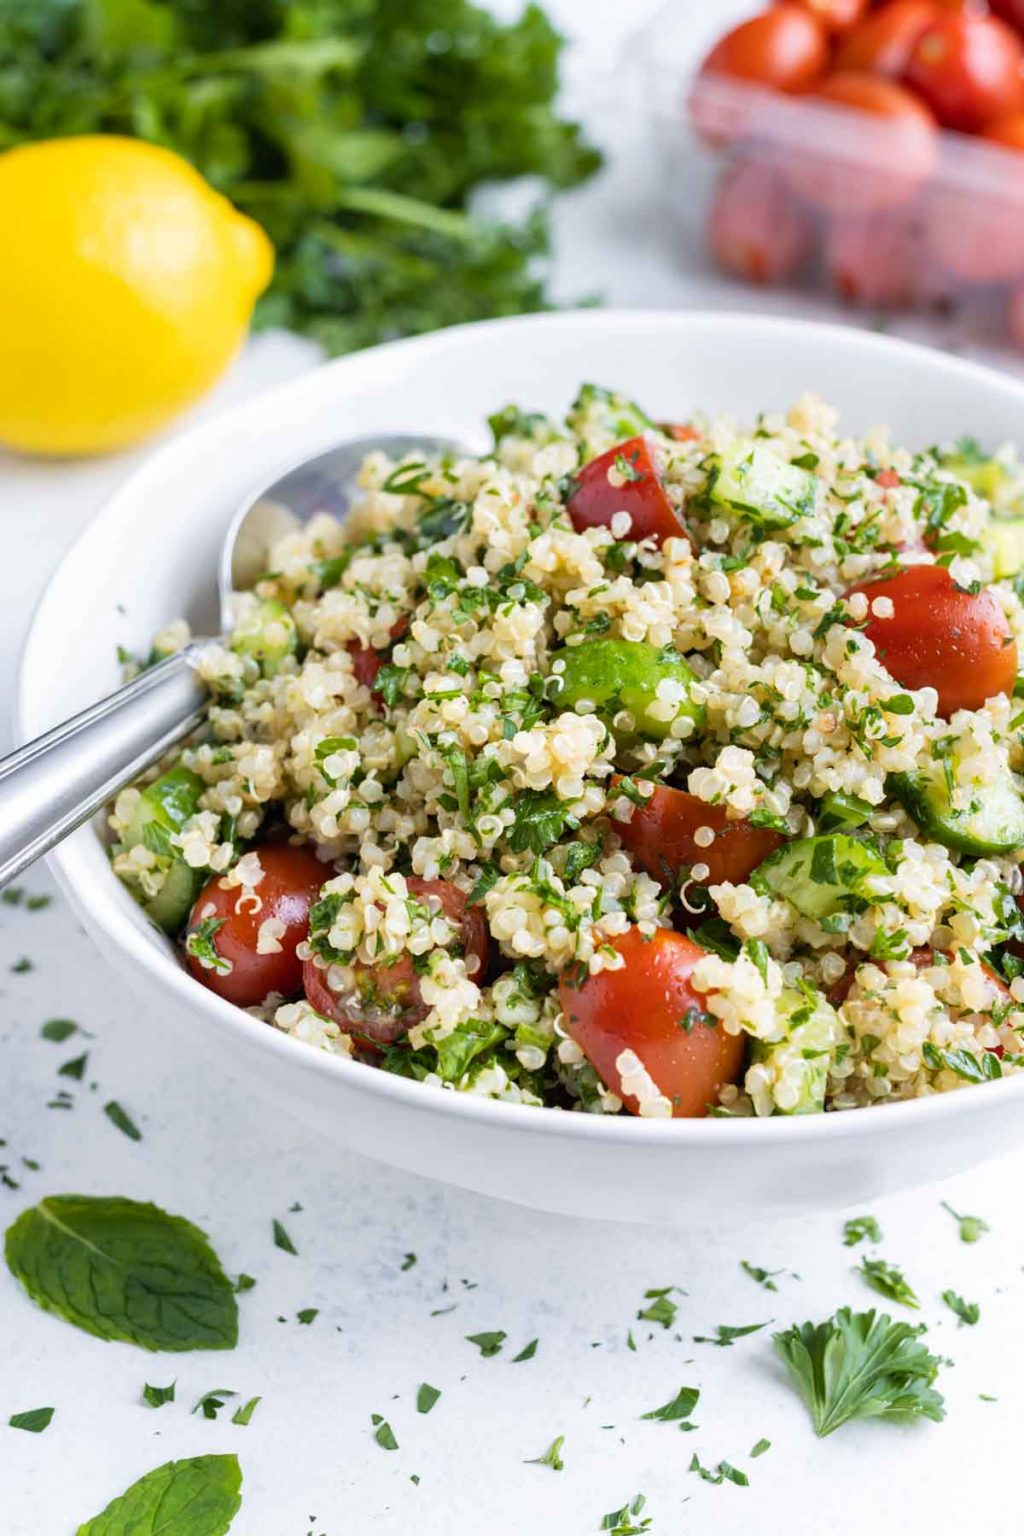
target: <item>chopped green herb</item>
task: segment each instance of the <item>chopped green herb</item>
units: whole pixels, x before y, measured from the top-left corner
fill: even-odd
[[[765,1438],[760,1438],[751,1449],[749,1454],[752,1459],[758,1458],[770,1449],[771,1445],[771,1441]]]
[[[254,1288],[257,1283],[254,1277],[243,1272],[238,1275],[234,1287],[236,1293],[244,1293]]]
[[[512,1363],[520,1363],[532,1359],[536,1354],[539,1342],[539,1338],[534,1338],[526,1344],[520,1352],[512,1358]]]
[[[647,1289],[644,1294],[646,1300],[650,1302],[649,1306],[637,1312],[637,1319],[657,1323],[666,1329],[672,1326],[677,1316],[678,1306],[671,1298],[671,1293],[677,1291],[681,1294],[685,1294],[676,1285],[662,1288]]]
[[[397,1440],[390,1425],[381,1415],[374,1413],[371,1417],[371,1422],[374,1427],[374,1438],[377,1444],[388,1451],[394,1451],[399,1448]]]
[[[674,1398],[657,1408],[644,1413],[641,1417],[646,1420],[654,1420],[664,1422],[676,1422],[689,1420],[699,1400],[700,1392],[696,1387],[682,1386],[678,1390]],[[684,1427],[693,1428],[688,1425]]]
[[[735,1340],[758,1331],[769,1325],[770,1319],[758,1324],[737,1326],[727,1325],[717,1325],[715,1335],[711,1337],[705,1336],[694,1336],[694,1342],[712,1344],[724,1347],[730,1347]]]
[[[235,1455],[209,1455],[166,1463],[145,1475],[109,1504],[103,1512],[79,1527],[77,1536],[126,1536],[130,1533],[178,1532],[186,1536],[225,1536],[241,1504],[241,1469]]]
[[[975,1325],[980,1320],[980,1308],[978,1303],[969,1303],[951,1289],[947,1289],[942,1292],[942,1299],[958,1318],[961,1325]]]
[[[469,1336],[465,1336],[468,1342],[475,1344],[479,1349],[482,1357],[487,1358],[492,1357],[501,1351],[507,1335],[504,1331],[491,1331]]]
[[[200,1413],[208,1420],[215,1420],[218,1416],[219,1412],[224,1408],[226,1399],[238,1396],[237,1392],[232,1389],[212,1389],[200,1397],[191,1410],[193,1414]]]
[[[704,1467],[695,1452],[691,1459],[688,1470],[697,1473],[704,1481],[717,1486],[728,1480],[738,1486],[749,1486],[749,1481],[747,1475],[726,1461],[720,1461],[714,1469]]]
[[[145,1383],[142,1396],[144,1402],[152,1408],[158,1408],[169,1402],[173,1402],[175,1398],[176,1383],[172,1382],[166,1387],[155,1386]]]
[[[745,1260],[740,1260],[740,1266],[742,1270],[766,1290],[776,1292],[777,1288],[773,1277],[783,1271],[768,1271]]]
[[[854,1246],[865,1240],[878,1244],[882,1239],[882,1232],[878,1222],[873,1216],[865,1215],[846,1220],[843,1230],[844,1235],[843,1240],[845,1246]]]
[[[824,1322],[799,1324],[772,1336],[776,1351],[785,1363],[810,1412],[816,1434],[826,1436],[853,1419],[879,1417],[902,1422],[923,1416],[938,1422],[944,1417],[943,1398],[933,1387],[940,1363],[919,1339],[925,1330],[871,1311],[855,1314],[846,1306]]]
[[[417,1412],[424,1415],[429,1413],[442,1395],[441,1390],[427,1383],[423,1383],[418,1387],[416,1402]]]
[[[947,1202],[943,1201],[941,1206],[958,1222],[960,1241],[967,1243],[976,1243],[982,1235],[990,1230],[988,1224],[981,1218],[969,1215],[962,1215],[956,1212]]]
[[[314,1307],[300,1309],[296,1314],[299,1324],[310,1326],[318,1314],[319,1309]]]
[[[236,1409],[232,1416],[232,1423],[243,1427],[248,1426],[256,1409],[261,1401],[261,1396],[257,1395],[251,1398]]]
[[[29,957],[22,957],[10,967],[11,972],[15,974],[24,974],[34,970],[34,963]]]
[[[650,1529],[652,1522],[651,1516],[642,1516],[642,1511],[646,1504],[646,1497],[642,1494],[637,1494],[634,1499],[620,1508],[605,1515],[602,1520],[600,1530],[614,1536],[641,1536]]]
[[[47,1429],[53,1418],[55,1411],[54,1407],[44,1407],[13,1414],[8,1421],[10,1427],[32,1433],[41,1433]]]
[[[525,1464],[533,1464],[551,1467],[554,1471],[560,1471],[564,1469],[564,1463],[561,1457],[561,1449],[564,1443],[565,1435],[559,1435],[551,1443],[541,1457],[528,1459]]]
[[[412,1268],[417,1262],[417,1255],[412,1252],[406,1253],[400,1266],[400,1270],[404,1272]]]
[[[42,1026],[40,1032],[43,1038],[54,1043],[62,1043],[78,1030],[80,1026],[72,1020],[63,1018],[55,1018],[45,1022]]]
[[[128,1114],[117,1101],[109,1101],[104,1107],[104,1112],[113,1124],[117,1128],[130,1139],[136,1142],[142,1140],[142,1134]]]
[[[288,1233],[281,1222],[275,1217],[272,1223],[273,1239],[275,1246],[287,1253],[297,1256],[297,1251]]]
[[[70,1059],[62,1064],[58,1069],[58,1075],[70,1078],[76,1081],[81,1081],[83,1077],[88,1061],[88,1052],[84,1052],[80,1056]]]
[[[881,1259],[864,1257],[857,1269],[868,1285],[888,1299],[911,1308],[919,1308],[919,1299],[900,1270]]]

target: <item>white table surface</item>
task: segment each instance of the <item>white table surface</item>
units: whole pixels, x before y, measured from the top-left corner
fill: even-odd
[[[756,1531],[761,1536],[862,1536],[862,1532],[1018,1534],[1022,1528],[1017,1457],[1024,1414],[1023,1154],[871,1208],[885,1231],[879,1254],[903,1267],[919,1291],[933,1349],[954,1362],[941,1375],[949,1412],[944,1426],[855,1425],[820,1443],[774,1362],[766,1329],[725,1350],[691,1342],[718,1323],[792,1322],[877,1300],[851,1269],[862,1251],[842,1246],[842,1213],[748,1229],[663,1231],[564,1221],[437,1186],[337,1151],[293,1121],[278,1122],[230,1081],[196,1080],[156,1010],[128,994],[57,899],[45,912],[0,905],[0,1157],[21,1187],[0,1190],[2,1225],[44,1194],[85,1191],[149,1198],[205,1227],[229,1271],[247,1270],[259,1284],[241,1299],[241,1341],[235,1353],[158,1356],[94,1340],[33,1308],[6,1274],[0,1275],[0,1527],[6,1536],[67,1536],[138,1476],[171,1457],[235,1450],[244,1464],[244,1503],[232,1536],[408,1536],[591,1536],[606,1512],[645,1492],[652,1536]],[[653,171],[610,101],[594,100],[587,111],[595,130],[620,156],[602,180],[566,201],[559,216],[558,283],[565,296],[598,290],[617,304],[755,306],[758,299],[679,265],[666,219],[652,206]],[[45,576],[99,503],[146,451],[97,462],[58,466],[0,457],[0,500],[7,576],[0,612],[0,711],[7,722],[21,636]],[[257,338],[203,411],[204,415],[311,365],[316,354],[292,337]],[[562,0],[552,8],[569,34],[588,38],[576,66],[615,59],[616,41],[649,5]],[[195,1399],[215,1386],[264,1399],[248,1428],[189,1414]],[[701,1387],[696,1434],[638,1419],[686,1383]],[[679,1285],[677,1324],[668,1331],[635,1322],[645,1289]],[[707,1465],[725,1458],[749,1472],[750,1487],[709,1486],[686,1470],[694,1450]],[[987,1218],[992,1230],[976,1246],[963,1245],[941,1201]],[[982,1305],[978,1327],[961,1328],[939,1298],[947,1285]],[[12,1412],[53,1404],[54,1423],[38,1437],[6,1428]],[[57,1046],[40,1038],[41,1023],[68,1014],[92,1034]],[[144,1133],[132,1144],[102,1114],[110,1098],[124,1103]],[[463,1336],[492,1328],[508,1332],[505,1354],[485,1360]],[[140,1404],[142,1384],[177,1380],[177,1401],[155,1411]],[[565,1471],[524,1464],[563,1434]],[[400,1449],[387,1453],[372,1440],[371,1412],[391,1421]],[[415,1413],[415,1390],[425,1380],[444,1392],[428,1418]],[[768,1294],[739,1268],[742,1259],[781,1273]],[[283,1219],[299,1251],[293,1258],[272,1245],[271,1218]],[[90,1059],[81,1085],[56,1074],[85,1045]],[[58,1086],[73,1093],[72,1112],[45,1107]],[[37,868],[24,883],[32,892],[53,891],[49,874]],[[514,1365],[510,1356],[536,1336],[536,1357]],[[320,1308],[310,1327],[295,1321],[303,1307]],[[754,1462],[748,1452],[764,1436],[773,1446]],[[10,970],[25,955],[34,970]]]

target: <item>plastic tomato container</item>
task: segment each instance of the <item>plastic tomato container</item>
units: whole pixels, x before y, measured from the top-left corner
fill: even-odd
[[[726,24],[721,20],[696,29],[687,6],[675,4],[639,36],[633,55],[632,104],[653,122],[662,159],[662,186],[674,210],[681,258],[717,268],[739,281],[823,296],[866,314],[927,313],[943,316],[963,338],[1024,346],[1024,153],[979,138],[929,129],[921,123],[886,120],[806,96],[785,96],[725,76],[699,76],[698,65]]]

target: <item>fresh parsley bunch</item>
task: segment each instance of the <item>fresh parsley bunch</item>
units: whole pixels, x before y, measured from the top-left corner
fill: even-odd
[[[472,195],[485,184],[533,176],[546,191],[574,186],[594,171],[600,157],[553,108],[562,42],[539,7],[529,4],[518,21],[505,25],[467,0],[216,0],[0,0],[0,150],[23,141],[95,132],[127,134],[165,145],[191,161],[212,184],[265,226],[278,251],[277,274],[257,313],[257,323],[302,331],[335,352],[467,320],[546,307],[535,259],[547,249],[548,225],[543,203],[517,225],[495,225],[469,211]]]

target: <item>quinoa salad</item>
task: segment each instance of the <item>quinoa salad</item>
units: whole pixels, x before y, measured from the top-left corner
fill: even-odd
[[[598,1114],[763,1116],[851,1109],[949,1091],[1016,1072],[1024,1065],[1024,943],[1019,859],[1024,851],[1024,701],[1015,696],[1024,623],[1024,473],[1010,448],[989,456],[972,439],[911,453],[878,429],[859,439],[842,435],[836,412],[813,395],[747,423],[699,416],[658,424],[626,397],[586,384],[562,421],[510,407],[490,419],[495,444],[487,456],[399,462],[371,453],[345,522],[320,513],[269,551],[266,574],[239,599],[233,635],[198,650],[212,702],[200,732],[110,807],[113,869],[180,951],[197,981],[309,1047],[461,1093]],[[191,640],[180,620],[158,636],[146,665]]]

